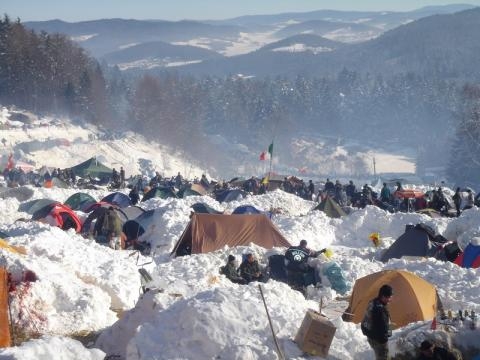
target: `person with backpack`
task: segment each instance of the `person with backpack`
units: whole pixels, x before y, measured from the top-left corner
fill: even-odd
[[[378,296],[369,302],[367,309],[361,324],[362,333],[367,336],[367,340],[370,346],[374,351],[376,360],[386,360],[390,359],[388,345],[388,339],[391,335],[390,324],[390,315],[387,307],[393,295],[393,290],[391,286],[386,284],[379,289]]]

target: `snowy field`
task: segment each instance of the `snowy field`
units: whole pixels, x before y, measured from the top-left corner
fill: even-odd
[[[432,259],[378,261],[383,250],[403,233],[407,224],[426,223],[450,240],[457,240],[463,246],[480,236],[480,209],[466,210],[461,217],[433,219],[421,214],[389,214],[375,207],[357,210],[342,219],[331,219],[322,212],[311,210],[316,204],[279,190],[260,196],[251,196],[228,203],[219,203],[208,197],[188,197],[184,199],[152,199],[139,205],[145,209],[158,209],[155,219],[155,231],[147,234],[154,250],[152,256],[144,257],[130,251],[113,250],[82,237],[71,230],[66,232],[38,222],[16,221],[22,218],[29,219],[30,215],[18,211],[20,202],[14,198],[0,200],[0,230],[9,234],[8,244],[26,249],[24,254],[1,248],[1,262],[12,274],[13,280],[20,281],[26,270],[34,271],[38,278],[36,282],[21,282],[11,297],[12,320],[16,327],[34,337],[18,346],[0,350],[0,359],[44,360],[59,359],[117,359],[140,360],[163,359],[222,359],[245,360],[278,358],[257,282],[246,285],[233,284],[218,272],[230,253],[240,259],[242,254],[252,251],[264,266],[269,255],[285,252],[285,248],[265,249],[252,244],[246,247],[226,248],[210,253],[177,258],[170,257],[170,253],[188,223],[192,204],[200,201],[228,213],[241,204],[253,205],[261,210],[280,209],[271,220],[292,245],[297,245],[301,239],[306,239],[312,249],[330,248],[334,256],[329,260],[316,260],[318,267],[331,260],[340,265],[348,282],[353,285],[356,279],[384,269],[403,269],[414,273],[435,285],[445,308],[455,311],[466,309],[480,313],[480,269],[467,269]],[[346,307],[345,298],[330,288],[327,283],[321,288],[308,287],[307,298],[280,281],[270,280],[262,286],[275,332],[282,350],[288,359],[315,359],[320,357],[305,356],[293,341],[308,308],[318,310],[320,301],[325,307],[324,312],[337,328],[327,359],[366,360],[374,356],[358,325],[341,321],[341,316]],[[480,354],[480,330],[458,327],[450,331],[430,330],[431,321],[412,324],[394,331],[390,343],[391,353],[412,353],[424,338],[449,339],[457,347],[472,355]],[[87,151],[88,136],[79,128],[75,135],[84,139],[84,147],[66,152],[55,149],[35,154],[42,162],[51,159],[49,165],[63,168],[77,163],[91,156]],[[169,175],[189,168],[197,176],[202,169],[170,157],[160,164],[138,143],[128,148],[131,158],[144,156]],[[127,166],[125,170],[143,171],[119,150],[132,140],[127,139],[95,143],[105,156]],[[49,198],[63,202],[78,189],[33,188],[33,199]],[[143,294],[138,269],[143,267],[153,276],[152,291]],[[29,136],[21,130],[10,130],[10,143],[19,143],[22,136]],[[375,248],[368,236],[373,232],[379,232],[383,241],[379,248]],[[107,194],[108,190],[86,190],[97,200]]]

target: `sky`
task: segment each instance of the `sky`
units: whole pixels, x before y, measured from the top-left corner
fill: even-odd
[[[72,1],[58,0],[2,0],[0,4],[0,12],[14,18],[19,18],[24,21],[59,19],[72,22],[105,18],[155,19],[170,20],[193,19],[191,20],[224,19],[245,15],[262,14],[272,14],[286,12],[300,12],[326,9],[368,11],[407,11],[433,5],[462,4],[480,5],[480,0],[409,0],[395,1],[373,0],[340,0],[335,2],[324,0],[183,0],[139,0],[135,1],[123,0],[76,0]]]

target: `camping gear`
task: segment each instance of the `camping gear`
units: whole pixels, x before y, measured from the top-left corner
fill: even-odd
[[[76,232],[80,232],[82,225],[80,220],[74,211],[67,206],[63,204],[59,203],[53,203],[47,205],[42,208],[37,210],[32,216],[32,220],[36,220],[48,223],[53,226],[57,226],[63,230],[67,230],[71,228],[75,229]]]
[[[92,157],[84,162],[74,166],[69,169],[76,175],[82,177],[86,177],[88,176],[100,178],[100,179],[105,178],[110,178],[112,174],[112,170],[98,161],[97,159]]]
[[[275,254],[268,257],[268,264],[270,275],[271,278],[280,281],[286,282],[287,280],[287,273],[285,267],[285,256],[282,254]]]
[[[326,263],[322,264],[322,280],[326,278],[330,284],[331,288],[337,292],[343,295],[348,291],[349,291],[351,286],[348,284],[341,268],[336,262],[331,261]]]
[[[9,307],[9,297],[8,290],[9,286],[8,281],[8,272],[4,267],[0,267],[0,348],[8,347],[11,346],[11,340],[9,314],[8,305]]]
[[[467,268],[480,268],[480,245],[475,245],[470,243],[464,250],[456,259],[454,263],[462,267]]]
[[[416,226],[406,225],[405,233],[400,236],[382,255],[380,260],[386,263],[389,259],[396,258],[400,258],[404,256],[418,256],[423,257],[434,256],[436,248],[431,242],[436,239],[434,230],[424,224],[417,224]]]
[[[336,331],[335,325],[325,317],[319,313],[309,309],[306,314],[298,331],[295,337],[295,342],[302,351],[310,355],[326,358],[334,336]]]
[[[412,273],[401,270],[386,270],[368,275],[357,280],[353,288],[348,308],[346,310],[347,316],[343,316],[344,320],[356,323],[360,323],[363,318],[369,302],[376,297],[381,286],[388,284],[393,288],[394,294],[388,307],[394,328],[402,327],[413,322],[431,320],[436,316],[437,310],[437,293],[435,287],[425,280]]]
[[[144,195],[141,201],[143,202],[148,200],[152,198],[159,198],[163,199],[172,198],[176,198],[178,197],[175,193],[173,189],[168,187],[154,187],[144,194]]]
[[[85,235],[92,234],[97,230],[101,229],[103,223],[104,217],[107,211],[113,205],[107,204],[103,204],[95,208],[89,215],[85,220],[83,224],[81,229],[81,233]],[[122,225],[128,220],[127,215],[119,208],[113,206],[114,210],[121,221]],[[92,226],[94,222],[96,225]]]
[[[369,238],[372,242],[375,247],[377,247],[381,244],[380,235],[378,232],[374,232],[376,233],[371,233],[369,236]]]
[[[85,210],[90,206],[97,202],[96,201],[93,197],[86,193],[79,192],[70,196],[70,197],[63,203],[72,209],[73,210],[79,210],[85,212],[87,212]]]
[[[423,191],[412,189],[404,189],[402,190],[396,190],[393,195],[395,197],[399,199],[403,199],[408,198],[408,199],[413,198],[420,198],[426,195],[422,192]]]
[[[232,213],[233,214],[260,214],[263,212],[253,207],[255,206],[248,205],[244,205],[236,208]]]
[[[222,214],[222,212],[220,211],[218,211],[208,205],[204,203],[196,203],[191,206],[192,207],[195,213],[214,214]]]
[[[330,196],[326,196],[324,200],[318,205],[313,209],[316,210],[320,210],[324,212],[328,216],[332,218],[339,218],[346,215],[345,211],[341,208],[339,204],[331,197]]]
[[[251,243],[254,243],[265,248],[280,247],[290,247],[290,244],[274,225],[267,216],[260,214],[250,215],[196,214],[193,214],[189,223],[174,248],[172,254],[181,255],[186,246],[192,254],[210,252],[222,248],[226,245],[231,247],[243,245],[247,246]]]
[[[224,202],[228,202],[232,201],[239,200],[245,197],[247,193],[240,189],[233,189],[229,190],[223,190],[216,194],[216,200],[221,203]]]
[[[23,212],[25,212],[31,215],[32,215],[38,210],[44,207],[53,203],[58,203],[57,201],[50,199],[35,199],[37,200],[32,200],[25,203],[20,204],[18,210],[18,211]]]
[[[110,204],[115,205],[121,208],[124,208],[132,205],[131,202],[130,198],[126,194],[119,192],[114,192],[109,194],[102,199],[101,198],[101,202],[105,202]]]

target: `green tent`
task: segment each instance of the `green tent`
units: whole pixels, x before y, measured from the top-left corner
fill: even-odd
[[[66,205],[72,209],[73,210],[80,210],[85,209],[82,207],[86,204],[93,204],[97,202],[93,197],[86,193],[79,192],[70,196],[64,203]]]
[[[94,158],[90,158],[90,159],[71,168],[75,175],[82,177],[86,177],[88,175],[101,178],[111,176],[113,170],[104,165]]]
[[[314,208],[316,210],[320,210],[326,213],[326,215],[332,218],[339,218],[346,215],[345,211],[341,208],[339,204],[329,196],[327,196],[319,205]]]

